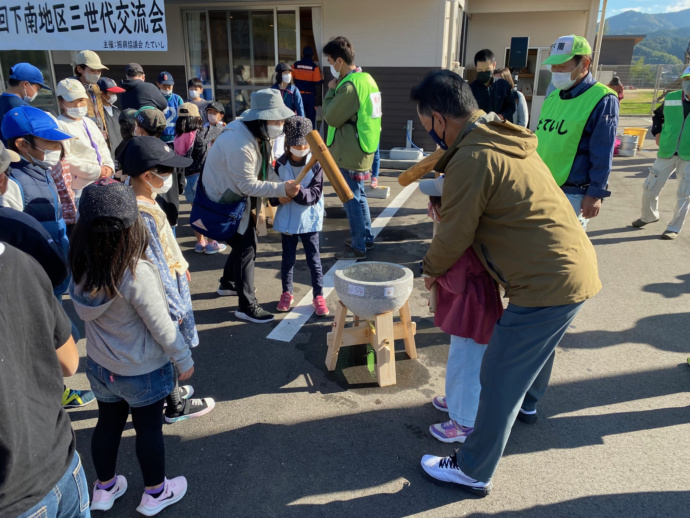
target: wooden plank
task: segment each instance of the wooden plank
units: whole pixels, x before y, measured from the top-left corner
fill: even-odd
[[[380,387],[390,386],[396,384],[393,317],[392,311],[385,314],[376,316],[375,323],[376,332],[372,334],[377,363],[376,367],[378,382]]]
[[[404,332],[404,340],[406,352],[411,359],[416,359],[417,357],[416,347],[414,335],[416,334],[416,323],[411,322],[411,314],[409,306],[409,301],[406,301],[402,308],[400,310],[401,322]]]
[[[338,355],[342,340],[343,333],[345,329],[345,323],[347,316],[347,309],[341,301],[338,301],[338,306],[336,310],[336,315],[334,325],[333,337],[329,345],[325,362],[328,370],[331,371],[335,370],[337,363]]]
[[[356,327],[349,327],[344,329],[341,338],[341,347],[345,347],[370,343],[370,338],[373,333],[369,328],[370,327],[361,325]],[[402,321],[393,323],[394,335],[395,340],[405,339],[405,327]],[[333,342],[335,332],[329,332],[327,335],[327,344],[330,346]],[[411,328],[411,333],[416,333],[416,323],[412,322]]]

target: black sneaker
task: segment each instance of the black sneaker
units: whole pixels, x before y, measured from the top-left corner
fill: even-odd
[[[183,409],[179,412],[174,412],[169,409],[166,409],[165,416],[165,421],[170,424],[179,421],[192,418],[200,417],[212,411],[215,407],[215,401],[211,398],[203,398],[201,399],[185,399]]]
[[[375,245],[373,241],[369,242],[365,242],[366,250],[371,250],[373,249]],[[349,247],[351,247],[352,240],[353,239],[349,238],[345,240],[345,244]]]
[[[526,413],[521,408],[517,416],[517,420],[518,420],[526,424],[532,424],[536,423],[538,419],[538,415],[536,411],[533,413]]]
[[[336,253],[335,256],[336,259],[365,259],[367,256],[366,252],[359,251],[349,246],[347,246],[344,251]]]
[[[219,281],[220,284],[217,290],[217,294],[221,296],[237,296],[237,290],[236,286],[232,283],[226,281],[222,278],[220,278]]]
[[[235,312],[235,316],[240,319],[259,324],[272,322],[275,317],[273,314],[265,310],[257,303],[244,310],[239,309]]]

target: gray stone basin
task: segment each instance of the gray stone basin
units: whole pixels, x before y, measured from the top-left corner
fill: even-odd
[[[377,315],[389,312],[394,312],[401,308],[408,299],[413,289],[413,274],[411,270],[398,264],[382,262],[361,262],[335,272],[334,287],[341,301],[352,313],[363,319],[373,320]]]

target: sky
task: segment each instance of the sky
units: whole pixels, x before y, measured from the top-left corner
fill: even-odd
[[[634,10],[647,13],[657,13],[672,12],[690,8],[690,0],[608,0],[606,16],[607,18],[629,10]]]

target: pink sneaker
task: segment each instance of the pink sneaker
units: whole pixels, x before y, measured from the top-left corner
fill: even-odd
[[[324,298],[321,294],[313,299],[313,306],[318,317],[320,317],[329,315],[329,311]]]
[[[433,437],[444,443],[451,443],[455,442],[464,443],[467,437],[473,432],[473,428],[460,425],[451,419],[447,422],[437,424],[430,426],[429,430]]]
[[[165,479],[163,492],[157,497],[144,493],[140,504],[136,510],[140,513],[146,516],[154,516],[167,507],[176,503],[184,497],[187,489],[187,482],[185,477],[181,476],[171,480]]]
[[[281,296],[279,302],[277,306],[277,311],[282,312],[286,312],[290,311],[291,304],[293,303],[294,299],[293,295],[289,292],[284,292]]]
[[[117,475],[115,485],[108,490],[98,488],[97,483],[94,483],[94,488],[92,500],[90,508],[91,511],[106,511],[111,509],[116,499],[123,495],[127,489],[127,479],[123,476]]]
[[[437,396],[432,399],[432,404],[436,409],[447,413],[449,412],[445,396]]]

